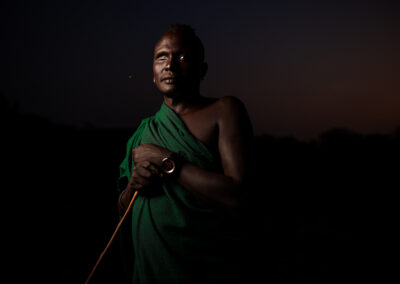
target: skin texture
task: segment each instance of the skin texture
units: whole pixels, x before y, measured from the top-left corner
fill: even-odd
[[[154,81],[156,86],[163,95],[165,104],[175,111],[186,125],[190,132],[220,158],[223,171],[217,173],[202,169],[188,162],[184,163],[178,177],[178,182],[186,189],[202,200],[227,212],[234,212],[241,204],[245,190],[251,171],[252,127],[245,107],[239,100],[233,97],[224,97],[219,99],[207,98],[200,95],[199,90],[200,83],[206,74],[208,66],[198,55],[191,41],[179,32],[170,31],[165,33],[156,45],[154,51],[153,67]],[[159,181],[160,166],[163,158],[172,154],[171,150],[151,144],[142,144],[133,150],[132,155],[135,165],[131,178],[121,197],[122,203],[126,205],[135,190],[144,190],[156,185]]]

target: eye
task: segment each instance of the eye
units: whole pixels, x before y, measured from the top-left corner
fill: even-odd
[[[158,57],[157,58],[158,61],[163,61],[168,59],[169,58],[165,55],[161,55]]]
[[[186,61],[186,56],[182,54],[182,56],[181,54],[178,59],[181,63],[182,62]]]
[[[167,53],[162,51],[162,52],[157,53],[155,57],[155,61],[164,61],[168,59],[168,55]]]

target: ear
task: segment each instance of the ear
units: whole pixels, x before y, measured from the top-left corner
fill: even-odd
[[[201,68],[201,72],[200,76],[201,80],[203,80],[207,73],[208,69],[208,64],[205,62],[203,62]]]

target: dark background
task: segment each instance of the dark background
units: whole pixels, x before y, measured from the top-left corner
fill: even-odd
[[[160,99],[152,83],[152,60],[154,44],[167,29],[170,23],[186,23],[192,25],[204,43],[209,70],[200,90],[206,96],[217,97],[232,95],[241,99],[247,106],[257,135],[292,136],[302,140],[316,139],[321,133],[333,128],[347,128],[364,134],[393,133],[400,124],[399,43],[399,1],[383,0],[328,0],[324,1],[270,0],[264,1],[250,0],[214,1],[208,0],[199,2],[176,0],[165,2],[159,0],[139,1],[78,0],[34,1],[3,1],[0,7],[2,40],[0,47],[2,59],[0,67],[1,93],[19,106],[21,111],[39,114],[55,122],[82,127],[89,125],[102,128],[133,128],[137,121],[158,110]]]
[[[277,138],[270,135],[257,136],[255,141],[257,154],[257,179],[253,187],[248,189],[251,196],[251,208],[243,223],[239,222],[238,226],[245,226],[251,230],[252,242],[242,244],[253,253],[248,260],[255,269],[248,277],[254,281],[273,283],[347,283],[374,278],[378,281],[392,268],[390,257],[397,223],[395,212],[397,207],[395,193],[398,189],[398,163],[400,156],[400,132],[389,134],[363,135],[343,129],[335,129],[323,133],[318,139],[306,142],[290,137]],[[125,154],[125,145],[133,130],[115,129],[81,128],[59,125],[35,115],[21,114],[2,100],[3,154],[3,215],[7,249],[11,248],[8,263],[19,269],[11,274],[15,282],[34,279],[44,283],[83,283],[111,235],[118,221],[116,180],[118,176],[118,167]],[[96,272],[93,283],[119,283],[124,279],[118,237]]]
[[[2,41],[1,87],[0,91],[3,212],[4,257],[13,283],[36,280],[41,283],[83,283],[118,222],[116,180],[127,142],[141,119],[155,112],[160,106],[161,98],[152,85],[151,63],[153,45],[169,24],[179,22],[192,24],[205,44],[210,70],[201,91],[208,96],[236,95],[246,104],[256,132],[257,180],[251,189],[253,206],[246,223],[250,226],[254,241],[246,245],[254,254],[253,278],[278,283],[332,283],[353,282],[375,278],[378,282],[393,269],[393,232],[397,225],[395,193],[398,189],[400,122],[398,41],[398,10],[394,1],[205,1],[201,5],[180,1],[15,1],[1,3]],[[92,283],[118,283],[124,279],[118,240],[103,261]]]

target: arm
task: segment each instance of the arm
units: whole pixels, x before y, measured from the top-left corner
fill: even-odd
[[[223,169],[223,173],[217,173],[208,171],[191,164],[187,163],[182,166],[181,172],[178,181],[183,187],[190,191],[204,201],[211,203],[228,211],[232,211],[239,205],[243,195],[243,190],[248,180],[251,167],[251,154],[253,133],[251,124],[244,106],[240,101],[231,97],[227,97],[220,100],[220,114],[217,122],[219,130],[218,141],[218,146]]]
[[[189,163],[184,163],[181,169],[178,181],[183,187],[204,201],[228,211],[233,211],[240,203],[243,190],[242,190],[248,179],[251,166],[251,159],[252,127],[244,106],[240,101],[231,97],[227,97],[220,99],[217,123],[219,129],[218,140],[218,146],[223,169],[223,173],[217,173],[206,170]],[[134,150],[134,161],[137,162],[146,160],[150,161],[159,166],[162,158],[171,155],[172,152],[167,149],[151,144],[143,144]]]

